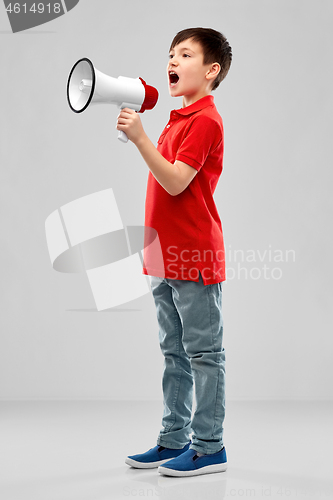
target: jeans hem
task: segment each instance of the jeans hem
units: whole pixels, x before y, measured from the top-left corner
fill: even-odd
[[[220,452],[224,447],[224,445],[222,444],[217,448],[219,449],[214,450],[206,449],[202,447],[195,445],[190,445],[190,449],[192,449],[200,453],[203,453],[208,455],[210,454],[214,454]]]
[[[178,445],[178,447],[176,447],[174,443],[169,442],[165,441],[164,440],[159,438],[157,441],[157,445],[166,447],[167,448],[171,449],[175,449],[179,450],[185,447],[189,442],[188,440],[184,445]]]

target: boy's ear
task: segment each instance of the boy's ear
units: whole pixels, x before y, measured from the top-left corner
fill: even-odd
[[[208,70],[206,74],[206,78],[209,80],[215,79],[219,73],[221,69],[221,67],[219,63],[212,63],[209,70]]]

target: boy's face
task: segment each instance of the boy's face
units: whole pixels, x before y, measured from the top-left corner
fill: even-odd
[[[212,80],[206,77],[210,72],[212,64],[204,64],[204,55],[201,44],[190,39],[187,39],[174,47],[170,52],[170,57],[167,69],[169,88],[169,92],[172,97],[183,96],[183,106],[187,106],[204,96],[210,94]]]

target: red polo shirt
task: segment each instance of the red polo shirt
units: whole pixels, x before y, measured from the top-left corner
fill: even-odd
[[[143,274],[174,279],[189,280],[198,282],[200,271],[205,285],[225,281],[225,257],[222,227],[220,219],[213,197],[217,183],[222,171],[224,143],[222,119],[215,106],[213,96],[209,95],[184,108],[172,111],[169,120],[158,141],[158,151],[171,163],[181,161],[196,169],[198,173],[183,192],[176,196],[171,196],[156,180],[150,171],[148,178],[145,208],[145,227],[153,227],[157,232],[162,250],[164,263],[161,264],[154,251],[154,245],[146,246],[144,250],[144,261]]]

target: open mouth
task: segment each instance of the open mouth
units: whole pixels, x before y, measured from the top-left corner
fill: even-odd
[[[178,83],[179,79],[179,77],[174,71],[170,71],[169,74],[169,78],[170,86],[174,86]]]

